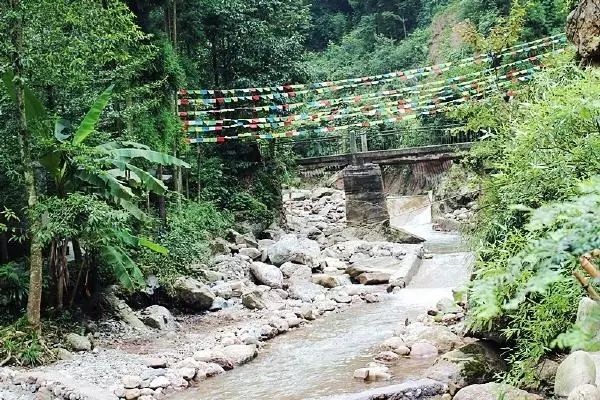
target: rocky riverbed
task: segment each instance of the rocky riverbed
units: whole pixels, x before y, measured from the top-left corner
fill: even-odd
[[[331,313],[342,312],[356,304],[377,303],[385,291],[401,290],[416,270],[423,254],[423,245],[393,243],[382,240],[358,239],[346,230],[343,192],[326,188],[284,192],[284,206],[287,223],[286,231],[275,227],[266,231],[260,240],[251,235],[231,231],[228,237],[216,241],[214,245],[218,252],[210,266],[197,266],[198,275],[179,277],[173,284],[173,302],[195,313],[173,315],[169,309],[157,304],[133,311],[116,290],[107,292],[106,300],[116,317],[89,324],[85,331],[69,334],[58,352],[61,362],[31,370],[0,369],[0,399],[135,399],[148,400],[159,399],[249,362],[260,352],[266,341]],[[158,283],[149,276],[147,290],[152,293]]]

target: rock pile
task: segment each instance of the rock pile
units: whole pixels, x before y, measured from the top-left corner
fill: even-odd
[[[421,245],[406,245],[382,241],[359,240],[344,232],[346,228],[343,191],[322,188],[314,190],[288,191],[283,195],[289,234],[278,228],[267,229],[260,240],[250,233],[244,234],[231,230],[225,238],[215,240],[211,247],[218,253],[209,265],[198,264],[188,267],[194,276],[182,276],[175,279],[170,293],[174,307],[193,312],[234,312],[244,316],[248,321],[228,331],[221,331],[220,335],[207,344],[155,357],[140,363],[134,360],[111,362],[111,350],[95,347],[86,336],[70,335],[70,349],[77,351],[74,361],[62,361],[61,368],[93,383],[98,394],[110,378],[121,381],[112,388],[104,387],[106,398],[155,400],[248,362],[255,357],[263,342],[329,313],[337,312],[357,303],[376,303],[388,287],[403,287],[415,272],[423,252]],[[178,336],[181,325],[164,305],[153,305],[135,312],[112,290],[109,303],[119,318],[139,335],[160,331],[167,335]],[[41,399],[46,391],[60,393],[51,398],[66,399],[98,399],[74,385],[70,386],[60,379],[40,381],[31,374],[20,375],[5,371],[3,380],[30,394],[22,400],[31,400],[34,392]],[[412,343],[408,346],[390,347],[376,357],[374,363],[361,372],[365,380],[382,380],[392,376],[386,367],[412,352],[427,356],[433,351],[424,343]],[[102,363],[106,373],[98,379],[86,376],[86,371],[99,371],[100,366],[95,364]],[[150,276],[148,293],[153,294],[158,282]]]

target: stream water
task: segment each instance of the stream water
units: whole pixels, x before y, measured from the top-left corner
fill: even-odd
[[[371,361],[377,345],[392,335],[395,326],[415,317],[436,305],[441,298],[451,296],[451,289],[461,285],[468,279],[471,255],[465,251],[457,234],[434,232],[431,227],[431,215],[427,197],[391,199],[389,205],[393,224],[404,228],[427,239],[425,246],[428,252],[433,253],[433,258],[424,260],[419,271],[410,284],[398,294],[384,296],[382,302],[375,304],[363,304],[316,321],[310,325],[278,337],[271,341],[255,360],[246,365],[204,382],[197,388],[172,396],[177,400],[262,400],[266,399],[289,400],[300,400],[358,392],[375,387],[393,384],[420,377],[419,373],[429,366],[434,360],[416,360],[406,359],[393,369],[393,381],[372,383],[368,385],[352,378],[353,371],[364,366]]]

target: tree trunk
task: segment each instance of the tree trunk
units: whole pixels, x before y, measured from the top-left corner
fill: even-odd
[[[0,233],[0,264],[8,263],[9,259],[8,256],[8,244],[7,235],[4,233]]]
[[[40,321],[42,290],[42,270],[43,264],[42,245],[37,235],[40,222],[32,217],[31,212],[36,205],[38,199],[32,158],[31,154],[32,140],[25,111],[25,99],[24,88],[22,84],[23,72],[23,66],[21,56],[23,52],[22,24],[23,18],[20,0],[11,0],[11,8],[15,15],[15,19],[12,25],[11,35],[12,49],[11,60],[15,76],[15,94],[19,114],[18,139],[19,151],[23,169],[24,184],[27,196],[27,203],[29,214],[30,262],[30,284],[27,309],[27,319],[31,326],[38,330],[40,329]]]
[[[576,7],[568,17],[567,24],[567,36],[576,46],[578,55],[584,65],[600,66],[600,40],[597,39],[600,37],[600,0],[580,0]]]
[[[162,195],[158,195],[158,199],[159,217],[163,224],[166,223],[166,213],[165,196],[161,194]],[[157,178],[162,181],[163,175],[163,167],[162,165],[158,167]]]

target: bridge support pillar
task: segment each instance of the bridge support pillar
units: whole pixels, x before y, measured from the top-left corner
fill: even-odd
[[[389,214],[387,208],[382,176],[381,170],[378,165],[369,163],[362,165],[351,165],[345,168],[343,172],[344,189],[346,198],[346,215],[348,226],[379,224],[389,221]]]

